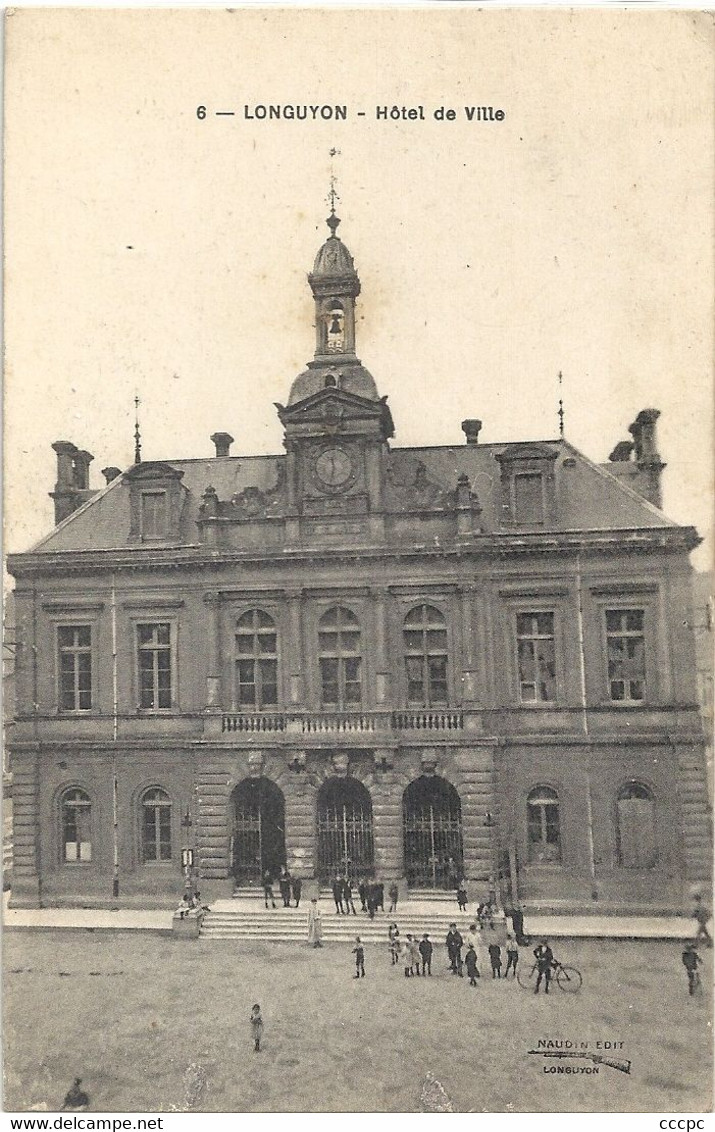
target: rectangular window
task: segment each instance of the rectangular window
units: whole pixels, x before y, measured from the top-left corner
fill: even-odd
[[[519,694],[522,703],[533,703],[554,702],[556,698],[555,667],[554,612],[549,612],[517,613],[517,639]]]
[[[544,523],[543,488],[543,476],[539,473],[525,473],[514,475],[514,514],[516,523],[526,525]]]
[[[80,626],[58,626],[59,673],[59,707],[62,712],[87,711],[92,708],[92,667],[91,628],[88,624]]]
[[[141,497],[141,537],[146,540],[166,538],[168,533],[167,518],[167,501],[166,492],[142,492]]]
[[[645,657],[645,615],[643,609],[606,610],[606,629],[609,695],[612,702],[637,703],[645,701],[646,688]]]
[[[172,707],[172,669],[171,646],[171,627],[169,623],[155,623],[137,625],[138,642],[139,708],[147,710],[166,709]]]

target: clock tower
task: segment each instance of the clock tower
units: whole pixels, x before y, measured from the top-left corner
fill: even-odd
[[[383,488],[388,439],[395,433],[386,397],[380,398],[372,375],[364,368],[356,354],[355,329],[355,302],[360,293],[360,282],[352,256],[336,232],[340,222],[333,208],[326,222],[331,233],[318,252],[308,280],[315,303],[316,348],[314,358],[293,382],[287,407],[276,405],[285,431],[287,484],[290,534],[299,541],[334,541],[349,533],[351,540],[362,535],[369,541],[380,540],[384,535]]]

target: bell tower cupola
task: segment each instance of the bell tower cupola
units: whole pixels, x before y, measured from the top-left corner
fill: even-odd
[[[350,252],[337,234],[337,229],[341,222],[332,206],[327,222],[331,234],[318,251],[312,271],[308,277],[315,303],[316,346],[315,359],[321,363],[355,362],[355,299],[360,293],[360,281]]]

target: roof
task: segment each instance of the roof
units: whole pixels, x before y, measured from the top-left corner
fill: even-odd
[[[540,447],[553,456],[557,498],[557,520],[548,530],[556,532],[681,529],[660,511],[620,480],[588,459],[565,440],[540,442]],[[397,489],[413,485],[420,476],[432,488],[435,499],[455,489],[459,475],[466,475],[481,507],[480,524],[484,534],[498,534],[502,529],[499,524],[501,467],[498,457],[513,446],[502,444],[394,448],[389,451],[388,476]],[[235,456],[163,461],[181,474],[182,506],[179,546],[199,546],[200,540],[196,522],[206,487],[213,487],[220,501],[229,501],[253,488],[275,500],[282,487],[286,456]],[[130,484],[122,475],[111,482],[31,549],[36,554],[106,549],[132,549],[128,536],[130,528]],[[405,510],[420,510],[407,504]]]

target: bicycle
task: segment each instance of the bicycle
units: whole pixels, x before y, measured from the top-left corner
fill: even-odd
[[[579,991],[582,985],[582,975],[575,967],[561,964],[554,960],[551,982],[555,980],[560,990],[566,993],[575,993]],[[517,980],[521,988],[534,991],[538,972],[538,962],[534,962],[528,971],[520,965],[517,974]]]

